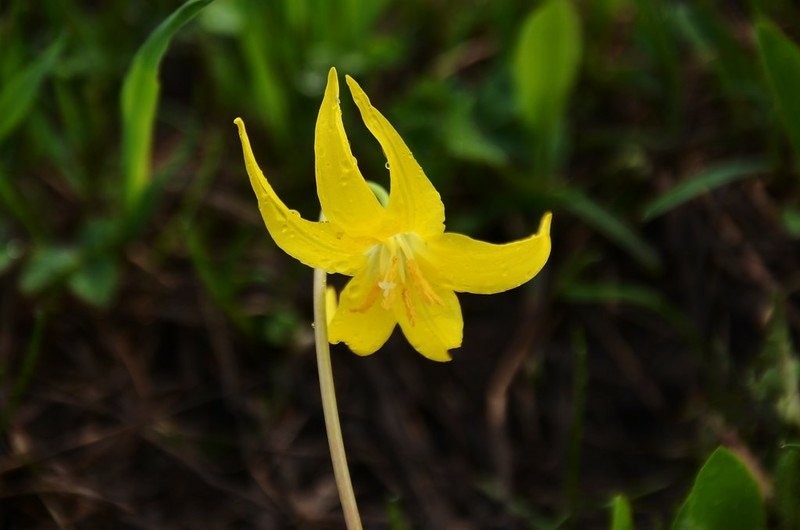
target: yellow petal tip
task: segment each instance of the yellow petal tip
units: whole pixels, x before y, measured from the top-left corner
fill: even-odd
[[[331,67],[328,73],[327,83],[326,88],[326,95],[331,94],[336,98],[338,98],[339,92],[338,75],[335,67]],[[334,103],[338,105],[338,100]]]
[[[552,217],[552,212],[546,212],[542,217],[540,223],[538,231],[539,234],[549,234],[551,225]]]
[[[237,127],[239,132],[240,136],[245,135],[246,135],[246,131],[244,122],[241,117],[236,117],[233,122]]]
[[[357,103],[361,99],[366,105],[364,106],[368,109],[371,105],[368,97],[360,86],[355,80],[355,79],[348,75],[345,75],[345,79],[348,86],[354,99]]]

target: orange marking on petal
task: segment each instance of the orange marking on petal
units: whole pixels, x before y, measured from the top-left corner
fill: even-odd
[[[377,299],[380,293],[380,289],[376,283],[370,290],[366,295],[364,303],[360,306],[351,309],[352,312],[357,312],[361,313],[365,312],[370,309]]]

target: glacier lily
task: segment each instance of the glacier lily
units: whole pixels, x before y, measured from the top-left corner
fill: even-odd
[[[386,342],[398,323],[411,345],[422,355],[437,362],[451,360],[449,350],[461,346],[464,322],[455,292],[490,294],[512,289],[532,279],[542,268],[550,255],[550,212],[543,215],[536,234],[507,244],[484,243],[464,235],[445,232],[445,215],[441,198],[396,130],[372,104],[360,86],[349,75],[345,78],[365,125],[382,146],[390,172],[390,191],[387,205],[380,203],[364,179],[351,152],[342,122],[337,72],[331,68],[317,121],[315,134],[316,186],[325,221],[308,221],[282,203],[257,164],[242,119],[236,118],[247,171],[266,227],[278,246],[302,263],[327,272],[353,276],[339,297],[338,305],[328,327],[330,343],[343,342],[358,355],[371,355]]]

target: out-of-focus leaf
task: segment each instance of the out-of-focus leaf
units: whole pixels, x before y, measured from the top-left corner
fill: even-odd
[[[69,247],[43,247],[38,249],[32,254],[22,270],[20,281],[20,289],[27,294],[35,294],[63,280],[75,271],[80,264],[81,257],[76,249]]]
[[[270,314],[266,315],[263,326],[263,336],[267,343],[276,346],[283,347],[287,346],[296,335],[298,329],[303,328],[303,320],[292,309],[284,308],[280,308]]]
[[[750,385],[752,391],[756,398],[773,406],[780,419],[787,424],[800,427],[800,361],[795,354],[788,320],[782,303],[778,302],[773,308],[766,335]]]
[[[559,206],[579,217],[591,227],[612,240],[644,266],[649,269],[654,270],[660,268],[660,261],[654,249],[621,220],[584,194],[579,190],[572,188],[565,188],[550,194],[550,198]]]
[[[696,338],[696,331],[683,313],[666,299],[658,292],[647,287],[634,284],[625,284],[606,282],[589,283],[578,280],[565,281],[558,294],[563,298],[575,303],[602,304],[616,303],[644,308],[660,316],[691,341]]]
[[[43,81],[55,64],[60,54],[64,44],[64,38],[60,38],[51,45],[37,60],[10,79],[0,90],[0,144],[18,126],[33,106]]]
[[[757,73],[750,55],[738,42],[722,13],[698,2],[699,3],[682,3],[675,6],[673,18],[695,50],[702,62],[708,62],[710,67],[717,76],[722,88],[739,103],[743,93],[753,93],[757,87]]]
[[[795,238],[800,238],[800,209],[797,209],[788,207],[783,210],[781,217],[784,226],[791,236]]]
[[[18,373],[14,379],[9,398],[4,409],[0,411],[0,433],[8,428],[9,421],[18,407],[36,372],[36,368],[42,351],[41,347],[49,319],[51,315],[48,311],[40,310],[36,312],[36,318],[33,329],[30,333],[27,346]],[[5,383],[5,366],[0,366],[0,384]]]
[[[570,282],[561,292],[562,296],[571,301],[589,303],[607,303],[612,302],[629,304],[641,307],[660,313],[667,303],[658,292],[643,286],[627,284],[607,283],[588,283]]]
[[[17,245],[12,241],[7,241],[0,239],[0,276],[20,257],[20,250]]]
[[[642,218],[646,220],[651,220],[704,193],[727,184],[767,171],[770,166],[765,160],[738,160],[713,167],[687,178],[683,181],[661,195],[648,202],[643,209]]]
[[[624,495],[617,495],[612,499],[611,512],[611,530],[634,530],[631,507],[627,499]]]
[[[158,103],[160,86],[158,76],[159,65],[173,36],[188,22],[202,10],[212,0],[190,0],[177,9],[154,30],[137,52],[125,76],[121,93],[122,137],[122,166],[124,177],[124,202],[127,207],[132,207],[137,201],[150,180],[151,164],[152,135]]]
[[[74,294],[85,301],[95,306],[104,307],[112,300],[117,288],[119,275],[118,265],[112,256],[105,254],[94,257],[83,263],[77,271],[70,276],[68,284]]]
[[[764,530],[766,523],[766,517],[762,497],[756,482],[742,461],[726,448],[718,448],[709,458],[699,472],[692,489],[683,504],[673,525],[673,530]]]
[[[200,226],[196,224],[191,224],[187,222],[183,228],[185,243],[196,272],[209,296],[210,300],[225,312],[229,319],[243,330],[250,332],[250,323],[245,317],[235,299],[236,288],[235,277],[226,266],[219,267],[215,260],[220,255],[209,250],[206,245]],[[237,255],[235,250],[229,248],[226,262],[230,262]]]
[[[514,58],[513,70],[519,107],[523,117],[533,129],[541,133],[550,132],[560,119],[578,73],[582,52],[582,36],[579,16],[570,0],[547,0],[530,14],[523,23]]]
[[[31,236],[38,238],[42,232],[38,218],[33,213],[32,209],[24,198],[19,193],[11,181],[10,177],[0,166],[0,205],[20,223],[24,226]]]
[[[785,126],[797,157],[800,158],[800,96],[800,48],[783,34],[774,24],[765,18],[761,18],[756,25],[756,31],[759,53],[774,99],[777,111],[781,120]]]
[[[386,506],[387,518],[389,522],[389,526],[390,530],[410,530],[412,527],[408,519],[403,510],[400,499],[396,498],[392,498],[387,501]]]
[[[227,36],[235,36],[240,32],[243,25],[243,14],[237,5],[237,0],[216,0],[203,11],[197,21],[202,25],[203,29],[209,32]]]
[[[795,530],[800,528],[800,450],[790,447],[783,450],[778,460],[775,471],[774,495],[775,507],[778,517],[780,528],[784,530]]]
[[[285,140],[288,134],[289,118],[289,99],[284,89],[275,59],[272,53],[274,45],[270,40],[276,38],[264,18],[265,3],[258,0],[240,0],[239,3],[244,23],[239,35],[241,48],[249,76],[250,89],[255,107],[253,111],[258,112],[262,121],[269,126],[273,137],[280,140]]]
[[[81,261],[79,267],[69,277],[68,286],[75,295],[90,304],[100,307],[105,307],[112,299],[117,289],[119,273],[119,265],[115,256],[115,249],[120,227],[114,220],[98,218],[89,221],[80,234],[81,254]]]
[[[346,0],[340,4],[341,23],[344,30],[342,33],[351,39],[350,42],[359,42],[367,38],[376,21],[388,3],[387,0]]]
[[[635,26],[639,31],[643,41],[648,48],[660,75],[662,79],[657,86],[663,87],[662,96],[667,104],[663,105],[665,116],[674,123],[680,115],[680,102],[682,95],[682,71],[681,58],[679,52],[680,48],[669,13],[664,0],[636,0],[638,14]]]
[[[4,248],[0,248],[0,277],[4,273],[6,269],[10,266],[13,260],[8,252]]]
[[[474,162],[480,162],[492,166],[501,166],[508,160],[503,150],[486,137],[474,121],[472,114],[474,102],[467,99],[462,98],[453,105],[443,125],[443,135],[449,152],[455,157]]]

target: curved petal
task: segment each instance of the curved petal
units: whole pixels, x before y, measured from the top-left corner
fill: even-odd
[[[385,211],[369,188],[358,168],[356,160],[352,154],[342,121],[342,116],[339,100],[339,85],[335,68],[330,68],[327,85],[316,123],[315,136],[316,179],[317,191],[323,212],[328,220],[349,234],[357,237],[375,233],[386,217]]]
[[[390,196],[387,210],[390,216],[399,218],[404,231],[413,231],[422,236],[441,234],[444,230],[444,208],[440,196],[427,177],[398,133],[381,113],[371,105],[368,97],[354,79],[346,75],[346,80],[366,126],[381,145],[388,162],[390,171]]]
[[[463,321],[460,304],[454,292],[448,289],[436,288],[434,290],[441,303],[427,303],[416,289],[408,289],[409,300],[399,300],[393,305],[394,312],[404,334],[411,345],[421,354],[431,360],[443,362],[452,360],[448,350],[460,347],[462,342],[463,332]]]
[[[344,341],[352,351],[359,355],[370,355],[379,349],[389,338],[396,324],[396,320],[392,311],[385,309],[379,300],[375,300],[370,304],[365,304],[371,290],[376,287],[373,277],[366,274],[358,274],[345,287],[341,294],[338,306],[328,328],[330,342],[334,344]]]
[[[353,275],[367,264],[364,252],[369,242],[365,240],[354,239],[339,231],[329,223],[308,221],[300,217],[297,211],[288,209],[280,199],[262,173],[254,157],[244,124],[240,117],[234,121],[238,128],[247,172],[254,191],[257,197],[260,211],[268,231],[280,248],[293,257],[308,266],[349,275]]]
[[[476,240],[460,234],[446,233],[427,240],[426,257],[432,267],[436,269],[440,284],[456,291],[480,294],[493,294],[519,286],[532,278],[542,269],[550,254],[551,242],[549,233],[552,215],[548,212],[541,219],[538,232],[524,239],[504,244],[493,244]]]

